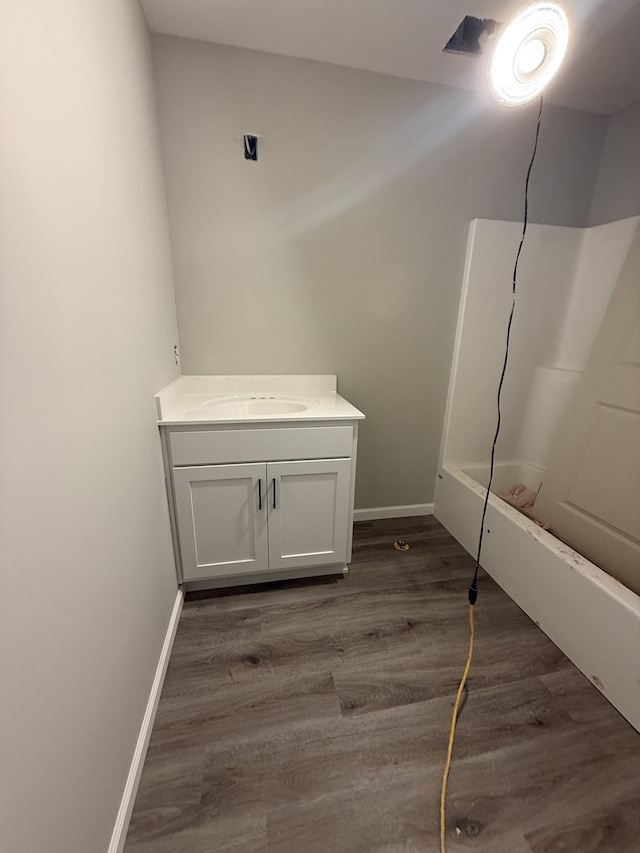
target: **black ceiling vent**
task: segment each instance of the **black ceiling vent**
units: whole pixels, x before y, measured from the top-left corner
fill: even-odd
[[[472,16],[467,15],[444,47],[442,52],[460,53],[473,56],[480,56],[483,52],[480,43],[480,38],[485,32],[489,35],[493,35],[497,29],[498,25],[496,21],[492,19],[482,19]]]

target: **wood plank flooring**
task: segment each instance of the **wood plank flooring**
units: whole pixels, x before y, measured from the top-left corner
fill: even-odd
[[[437,852],[439,794],[453,699],[466,657],[468,638],[467,589],[474,562],[434,518],[357,522],[350,573],[346,578],[285,583],[188,596],[178,630],[127,839],[125,853],[407,853]],[[459,719],[448,799],[448,853],[630,853],[640,851],[640,736],[488,576],[482,576],[476,614],[477,642],[467,693]],[[398,537],[410,542],[410,551],[400,552],[392,547]]]

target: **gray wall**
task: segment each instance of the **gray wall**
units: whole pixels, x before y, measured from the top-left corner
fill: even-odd
[[[590,225],[596,225],[640,214],[640,100],[610,117],[590,215]]]
[[[431,502],[439,447],[469,223],[475,217],[519,220],[522,216],[524,178],[533,143],[537,106],[512,111],[488,103],[488,98],[465,91],[295,59],[162,36],[154,37],[154,57],[171,227],[179,327],[184,373],[337,373],[341,392],[368,415],[361,431],[356,506],[369,507]],[[607,119],[586,113],[547,106],[531,193],[531,217],[535,222],[586,225]],[[262,133],[258,163],[244,161],[241,141],[243,133]]]
[[[4,120],[0,143],[0,395],[0,525],[0,729],[2,736],[0,795],[0,849],[5,853],[103,853],[107,849],[176,593],[176,587],[153,394],[176,375],[171,349],[177,335],[166,207],[154,103],[148,36],[137,0],[7,0],[0,30],[0,109]]]

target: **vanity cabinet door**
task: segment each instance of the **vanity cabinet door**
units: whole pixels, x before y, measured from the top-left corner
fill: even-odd
[[[173,475],[183,580],[190,581],[237,574],[241,575],[268,570],[267,504],[266,497],[266,463],[219,465],[173,468]]]
[[[351,458],[267,463],[269,530],[269,565],[272,570],[346,563],[347,552],[351,467]]]

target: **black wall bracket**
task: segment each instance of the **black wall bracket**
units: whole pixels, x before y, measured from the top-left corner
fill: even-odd
[[[245,159],[250,160],[257,161],[258,157],[258,136],[248,134],[243,136],[244,144],[244,155]]]

